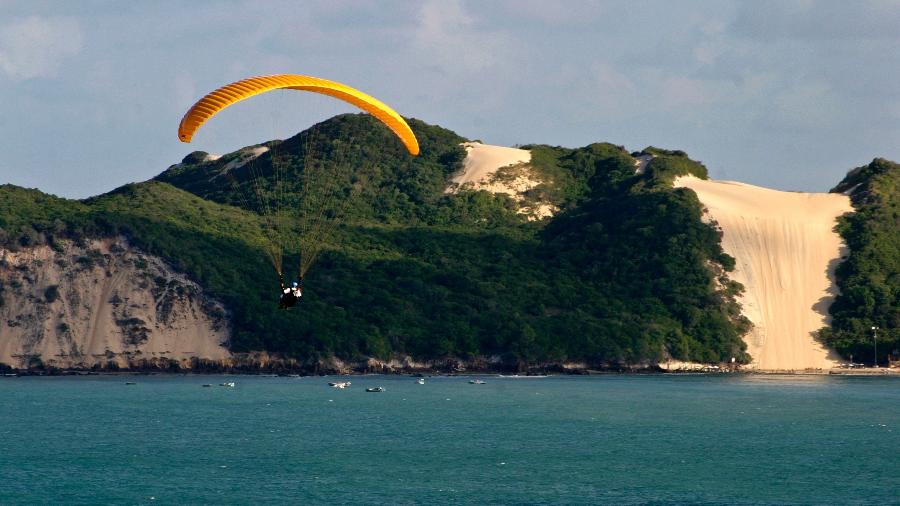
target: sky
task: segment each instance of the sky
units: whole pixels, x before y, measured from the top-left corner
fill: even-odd
[[[446,127],[467,138],[508,146],[533,143],[578,147],[594,142],[613,142],[635,152],[649,145],[684,151],[707,166],[712,177],[795,191],[828,191],[850,169],[880,157],[900,161],[900,1],[719,0],[703,1],[400,0],[396,1],[213,1],[0,0],[0,181],[72,198],[84,198],[154,176],[196,149],[220,154],[273,138],[285,138],[335,114],[354,109],[326,97],[285,91],[235,105],[206,124],[188,146],[177,139],[177,126],[184,112],[202,95],[226,83],[255,75],[279,73],[307,74],[346,83],[381,99],[405,116]]]

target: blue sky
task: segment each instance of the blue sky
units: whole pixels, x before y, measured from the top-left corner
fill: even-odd
[[[252,75],[291,72],[338,80],[374,95],[404,114],[452,129],[463,136],[495,144],[549,143],[573,147],[606,140],[636,151],[648,145],[684,150],[708,166],[712,176],[788,190],[823,191],[836,184],[846,171],[879,156],[900,159],[900,1],[613,1],[485,0],[385,1],[82,1],[0,0],[0,182],[33,187],[62,196],[82,198],[152,177],[194,150],[220,153],[265,140],[290,136],[319,120],[352,109],[310,94],[285,93],[236,105],[206,125],[189,146],[178,141],[175,130],[182,114],[197,98],[220,85]]]

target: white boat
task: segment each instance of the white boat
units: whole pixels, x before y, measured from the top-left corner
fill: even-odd
[[[344,389],[345,388],[351,385],[351,382],[347,381],[349,382],[329,382],[329,386],[336,388]]]
[[[382,387],[378,386],[379,387],[374,387],[366,388],[366,392],[383,392],[386,390]]]
[[[485,381],[484,381],[480,379],[474,379],[469,381],[470,384],[475,384],[479,385],[481,384],[485,384]]]
[[[415,381],[420,385],[424,385],[425,383],[425,379],[423,378],[419,378]]]
[[[223,382],[225,383],[221,383],[220,386],[233,388],[234,386],[235,388],[235,382]]]

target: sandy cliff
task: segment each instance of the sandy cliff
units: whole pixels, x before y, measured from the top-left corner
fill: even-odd
[[[727,253],[736,259],[736,269],[729,277],[745,285],[745,292],[740,300],[744,315],[754,323],[754,329],[745,337],[753,362],[749,367],[766,370],[828,369],[836,365],[838,357],[814,338],[814,332],[829,323],[828,308],[838,291],[834,281],[834,270],[847,251],[840,237],[834,230],[837,217],[852,210],[849,197],[837,194],[783,192],[735,182],[704,180],[692,177],[681,177],[674,185],[693,189],[707,210],[707,218],[716,222],[723,232],[722,246]]]
[[[174,270],[160,259],[131,249],[124,239],[108,239],[79,245],[64,241],[57,249],[41,246],[12,251],[0,249],[0,283],[3,287],[0,311],[0,362],[17,367],[24,367],[39,361],[45,365],[60,367],[85,367],[112,362],[123,367],[143,361],[158,362],[168,359],[185,363],[194,357],[215,360],[227,359],[230,353],[224,346],[229,336],[223,307],[203,294],[199,286]]]
[[[467,142],[462,144],[467,154],[463,164],[463,170],[452,178],[446,192],[451,193],[464,189],[477,190],[506,194],[519,204],[518,212],[526,216],[531,220],[536,220],[551,216],[558,210],[553,204],[546,202],[525,203],[525,196],[528,191],[535,188],[544,182],[529,164],[531,160],[531,154],[528,150],[483,144],[478,142]]]

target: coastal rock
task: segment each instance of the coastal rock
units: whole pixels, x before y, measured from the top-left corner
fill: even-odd
[[[16,250],[0,249],[0,284],[4,286],[0,311],[0,362],[16,368],[157,368],[190,367],[192,360],[222,361],[231,355],[226,347],[229,336],[226,313],[223,305],[212,299],[195,283],[157,257],[146,254],[130,246],[124,237],[79,242],[63,241]]]

